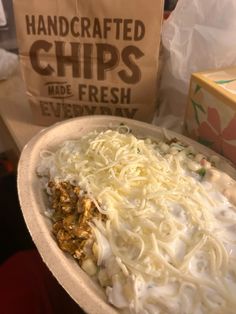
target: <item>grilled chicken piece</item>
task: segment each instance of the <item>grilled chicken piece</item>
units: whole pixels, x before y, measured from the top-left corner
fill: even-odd
[[[52,218],[53,222],[53,226],[52,230],[57,240],[59,247],[73,256],[79,261],[80,266],[90,250],[92,253],[92,246],[94,242],[94,237],[89,223],[94,218],[105,220],[106,219],[105,215],[101,214],[93,203],[89,198],[82,194],[80,188],[72,185],[68,182],[57,182],[51,181],[47,184],[50,190],[51,198],[51,207],[55,210]]]

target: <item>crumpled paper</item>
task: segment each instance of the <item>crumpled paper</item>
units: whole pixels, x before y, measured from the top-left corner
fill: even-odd
[[[18,57],[16,54],[12,53],[0,48],[0,80],[4,80],[11,76],[13,74],[17,67],[18,63]]]
[[[236,65],[236,0],[209,0],[205,1],[201,0],[179,0],[175,9],[167,20],[163,23],[162,39],[162,43],[164,47],[164,64],[160,87],[160,116],[173,115],[183,120],[187,100],[191,73],[195,72],[221,68]]]

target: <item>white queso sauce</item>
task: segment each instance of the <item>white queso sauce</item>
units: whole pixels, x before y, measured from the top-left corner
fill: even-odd
[[[86,192],[97,208],[107,218],[105,222],[95,218],[90,224],[94,235],[91,252],[91,256],[87,256],[87,266],[89,259],[96,269],[91,273],[104,289],[109,302],[119,309],[122,313],[155,314],[173,313],[178,314],[194,314],[215,313],[234,314],[236,308],[236,214],[235,181],[226,174],[216,169],[206,157],[178,141],[153,141],[149,139],[140,139],[131,134],[125,126],[117,130],[107,130],[103,132],[94,131],[76,140],[64,142],[55,152],[43,152],[37,174],[57,182],[67,181],[76,185]]]

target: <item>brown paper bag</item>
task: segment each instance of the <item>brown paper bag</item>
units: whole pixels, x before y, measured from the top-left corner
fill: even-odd
[[[124,0],[115,1],[107,0],[68,0],[64,1],[54,0],[14,0],[14,8],[22,71],[30,103],[36,123],[46,125],[68,118],[85,115],[116,115],[151,122],[154,114],[157,94],[157,80],[160,34],[163,12],[163,0],[158,0]]]

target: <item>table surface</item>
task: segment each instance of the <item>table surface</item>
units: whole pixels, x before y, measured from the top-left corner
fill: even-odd
[[[19,67],[15,72],[10,79],[4,81],[0,81],[0,113],[1,117],[13,140],[18,150],[21,151],[27,142],[37,133],[45,127],[36,125],[32,122],[33,120],[30,107],[27,98],[25,88],[20,72]]]

